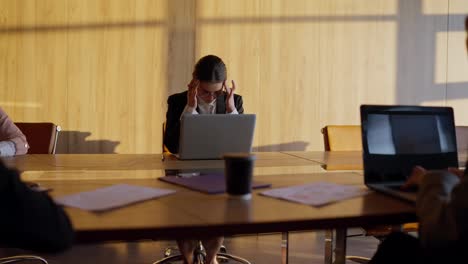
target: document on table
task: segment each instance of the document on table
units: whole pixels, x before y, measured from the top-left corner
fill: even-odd
[[[314,206],[320,206],[339,201],[359,196],[363,196],[369,192],[367,188],[360,186],[345,185],[323,182],[309,184],[289,187],[273,189],[262,192],[260,193],[263,195],[286,200]]]
[[[163,189],[122,184],[119,184],[94,190],[61,197],[55,199],[56,203],[66,206],[79,208],[84,210],[95,211],[103,211],[112,209],[138,202],[168,195],[174,193],[174,190]]]

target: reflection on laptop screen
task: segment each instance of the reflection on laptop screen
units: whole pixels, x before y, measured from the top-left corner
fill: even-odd
[[[451,152],[456,151],[456,144],[450,133],[452,123],[448,115],[404,115],[396,114],[392,115],[384,114],[369,114],[367,121],[367,138],[369,153],[374,154],[430,154]]]

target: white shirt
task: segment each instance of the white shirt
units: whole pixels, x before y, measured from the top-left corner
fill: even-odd
[[[16,148],[14,142],[10,141],[0,141],[0,157],[14,156],[16,152]]]
[[[199,97],[197,97],[198,106],[199,112],[194,107],[190,107],[186,105],[182,114],[182,115],[187,114],[215,114],[216,112],[216,105],[217,99],[215,99],[211,102],[207,104],[204,100]],[[238,114],[238,112],[236,108],[230,113],[226,113],[229,114]]]

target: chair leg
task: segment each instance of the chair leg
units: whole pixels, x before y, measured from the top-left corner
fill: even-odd
[[[247,260],[238,256],[227,254],[222,253],[218,253],[217,256],[217,258],[224,258],[232,260],[242,264],[252,264]]]
[[[155,262],[152,263],[154,264],[166,264],[170,263],[174,261],[182,261],[184,260],[182,255],[176,255],[172,256],[166,257],[162,259]]]
[[[335,248],[334,252],[335,260],[334,264],[345,264],[346,258],[346,239],[347,229],[345,228],[340,228],[335,230],[336,235],[335,240]]]
[[[325,249],[324,256],[324,263],[327,264],[332,264],[333,262],[333,241],[334,243],[333,234],[333,230],[329,229],[330,230],[325,230],[325,246],[324,251]]]
[[[167,247],[166,249],[165,247],[164,253],[164,257],[168,257],[172,255],[174,255],[174,251],[177,252],[178,252],[178,249],[174,247]]]
[[[48,262],[43,258],[38,256],[28,255],[21,255],[17,256],[11,257],[0,258],[0,264],[5,264],[14,263],[22,261],[26,261],[31,260],[39,261],[44,264],[48,264]]]
[[[281,263],[284,264],[288,264],[289,256],[289,234],[288,232],[284,232],[282,233],[281,248],[281,259],[282,259]]]
[[[238,263],[243,264],[251,264],[250,262],[243,258],[233,255],[225,253],[226,249],[223,245],[221,249],[220,248],[220,253],[217,254],[217,259],[221,262],[226,262],[230,260],[232,260]],[[168,264],[172,262],[178,261],[182,261],[184,260],[183,255],[179,254],[172,256],[167,256],[168,251],[169,249],[169,255],[171,249],[169,247],[165,252],[165,258],[162,259],[152,263],[155,264]],[[194,253],[194,263],[197,264],[205,264],[206,254],[204,250],[203,245],[200,243],[198,247],[196,249]]]

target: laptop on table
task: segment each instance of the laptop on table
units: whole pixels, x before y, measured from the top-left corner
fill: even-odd
[[[370,188],[412,202],[416,201],[417,190],[402,191],[401,187],[410,175],[413,168],[418,165],[428,169],[446,169],[450,167],[458,167],[457,147],[455,129],[453,109],[449,107],[401,106],[379,105],[362,105],[360,109],[363,150],[364,177],[365,185]]]
[[[183,160],[204,159],[222,159],[224,153],[233,152],[251,152],[253,140],[256,118],[256,114],[240,114],[236,115],[226,114],[215,114],[211,115],[184,115],[181,120],[178,158]]]

